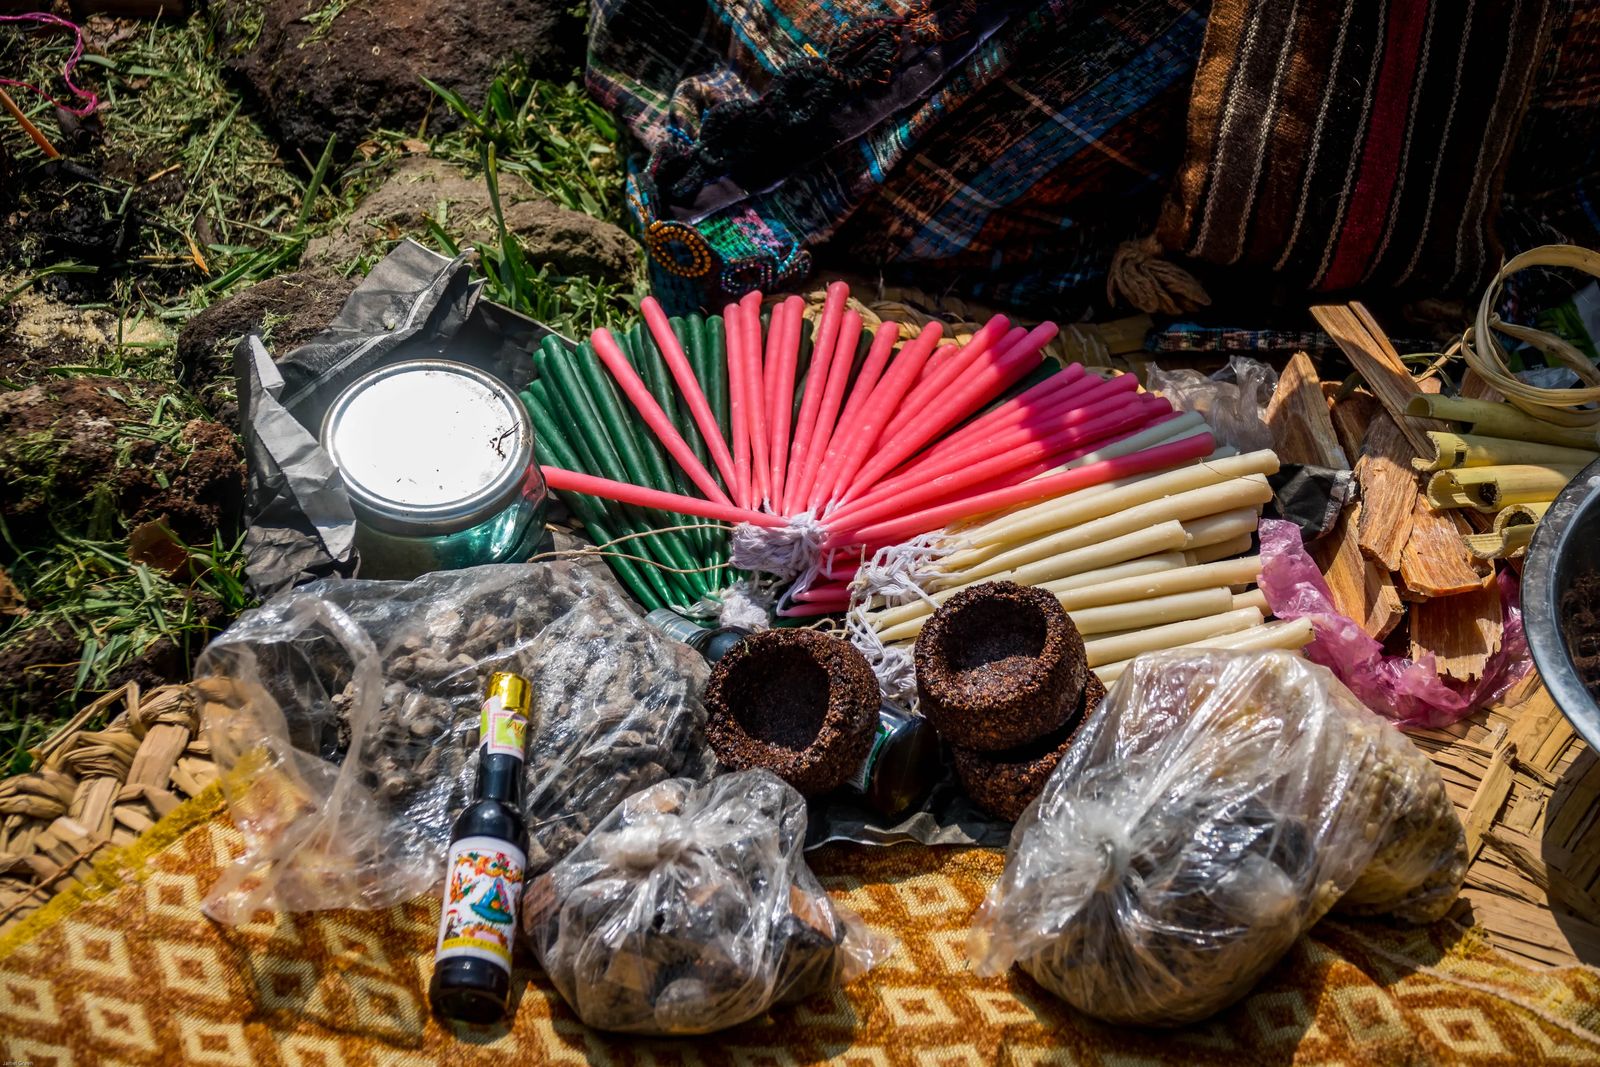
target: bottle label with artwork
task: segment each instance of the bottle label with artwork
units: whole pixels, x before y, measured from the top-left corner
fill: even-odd
[[[493,693],[483,701],[480,726],[480,750],[485,755],[509,755],[525,760],[527,721],[524,708],[508,708],[501,694]]]
[[[446,867],[446,883],[436,960],[467,956],[490,960],[510,970],[518,901],[521,895],[526,856],[507,840],[473,835],[450,844]]]

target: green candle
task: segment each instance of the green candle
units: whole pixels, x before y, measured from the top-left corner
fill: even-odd
[[[545,350],[541,373],[548,371],[556,392],[568,406],[568,422],[588,444],[599,469],[593,472],[603,477],[669,491],[671,486],[651,482],[643,475],[644,466],[621,414],[618,398],[605,388],[610,382],[602,374],[598,383],[602,388],[591,391],[584,380],[594,381],[593,375],[583,373],[585,366],[598,367],[598,362],[591,351],[587,360],[562,348],[558,351]],[[662,550],[661,561],[675,567],[690,568],[696,566],[673,533],[659,533],[646,540]],[[664,527],[678,524],[663,512],[645,512],[647,527]],[[684,584],[688,595],[688,582],[683,576],[672,574],[672,580]]]
[[[548,413],[548,397],[539,381],[535,381],[520,395],[545,452],[558,465],[567,466],[577,463],[577,457],[570,444],[562,435]],[[607,563],[641,603],[661,605],[674,599],[654,568],[639,568],[632,560],[608,558]],[[608,512],[603,503],[594,498],[574,493],[560,493],[561,497],[568,507],[583,523],[593,540],[600,542],[613,540]]]

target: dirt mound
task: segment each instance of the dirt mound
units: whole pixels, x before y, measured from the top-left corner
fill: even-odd
[[[274,354],[284,354],[321,331],[335,316],[359,279],[324,270],[303,270],[259,283],[215,304],[188,321],[178,336],[177,351],[180,379],[195,393],[209,414],[227,426],[238,426],[238,409],[234,393],[233,350],[240,338],[253,331],[260,331]]]
[[[150,399],[138,382],[88,377],[50,380],[0,396],[0,504],[12,538],[25,545],[50,537],[52,525],[82,530],[92,537],[119,537],[126,527],[164,517],[177,535],[190,543],[208,543],[216,530],[229,533],[238,528],[243,502],[244,466],[234,435],[219,424],[195,419],[179,427],[155,425],[129,401]]]
[[[237,8],[261,6],[260,28],[253,45],[228,64],[250,84],[283,142],[314,160],[334,133],[345,154],[378,128],[413,129],[432,111],[430,124],[437,128],[450,120],[445,110],[421,79],[425,77],[457,92],[475,106],[481,106],[485,89],[501,66],[514,57],[526,58],[534,74],[565,79],[582,61],[583,24],[565,0],[444,0],[426,5],[409,0],[265,0],[230,0],[212,6],[225,23]]]
[[[342,266],[365,254],[386,251],[399,237],[424,235],[428,217],[438,215],[441,203],[448,215],[451,230],[463,246],[495,241],[497,230],[485,181],[440,160],[422,155],[405,158],[382,184],[367,196],[338,230],[309,242],[305,263]],[[550,265],[556,273],[625,282],[641,262],[639,246],[618,227],[599,219],[557,206],[510,177],[502,179],[502,198],[507,228],[518,237],[528,261],[535,266]]]

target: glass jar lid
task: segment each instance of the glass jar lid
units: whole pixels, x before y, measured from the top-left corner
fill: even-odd
[[[491,519],[518,497],[535,454],[531,421],[517,396],[499,380],[473,367],[452,361],[429,359],[400,362],[375,370],[346,387],[327,412],[322,425],[321,443],[342,475],[357,518],[393,535],[424,537],[455,533]]]

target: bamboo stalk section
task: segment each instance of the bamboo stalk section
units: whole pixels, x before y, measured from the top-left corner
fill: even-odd
[[[1413,460],[1413,465],[1418,471],[1431,472],[1454,469],[1514,465],[1534,465],[1554,467],[1582,467],[1600,458],[1600,452],[1487,436],[1430,431],[1426,434],[1436,451],[1431,458],[1425,455]]]
[[[1536,528],[1536,524],[1519,524],[1486,533],[1469,535],[1464,540],[1475,557],[1486,560],[1517,558],[1525,553]]]
[[[1469,424],[1474,434],[1593,451],[1600,447],[1600,432],[1592,428],[1558,426],[1538,419],[1508,404],[1461,397],[1417,395],[1408,400],[1406,414],[1418,417],[1442,419]]]
[[[1511,505],[1501,510],[1495,517],[1493,528],[1495,532],[1500,532],[1509,527],[1523,525],[1532,525],[1541,520],[1553,501],[1536,502]]]
[[[1469,467],[1438,471],[1427,482],[1427,499],[1435,508],[1445,509],[1463,506],[1458,501],[1465,499],[1471,501],[1470,506],[1484,512],[1496,511],[1513,504],[1534,503],[1552,500],[1582,468],[1578,466],[1550,466],[1530,464],[1507,464],[1495,466]]]

